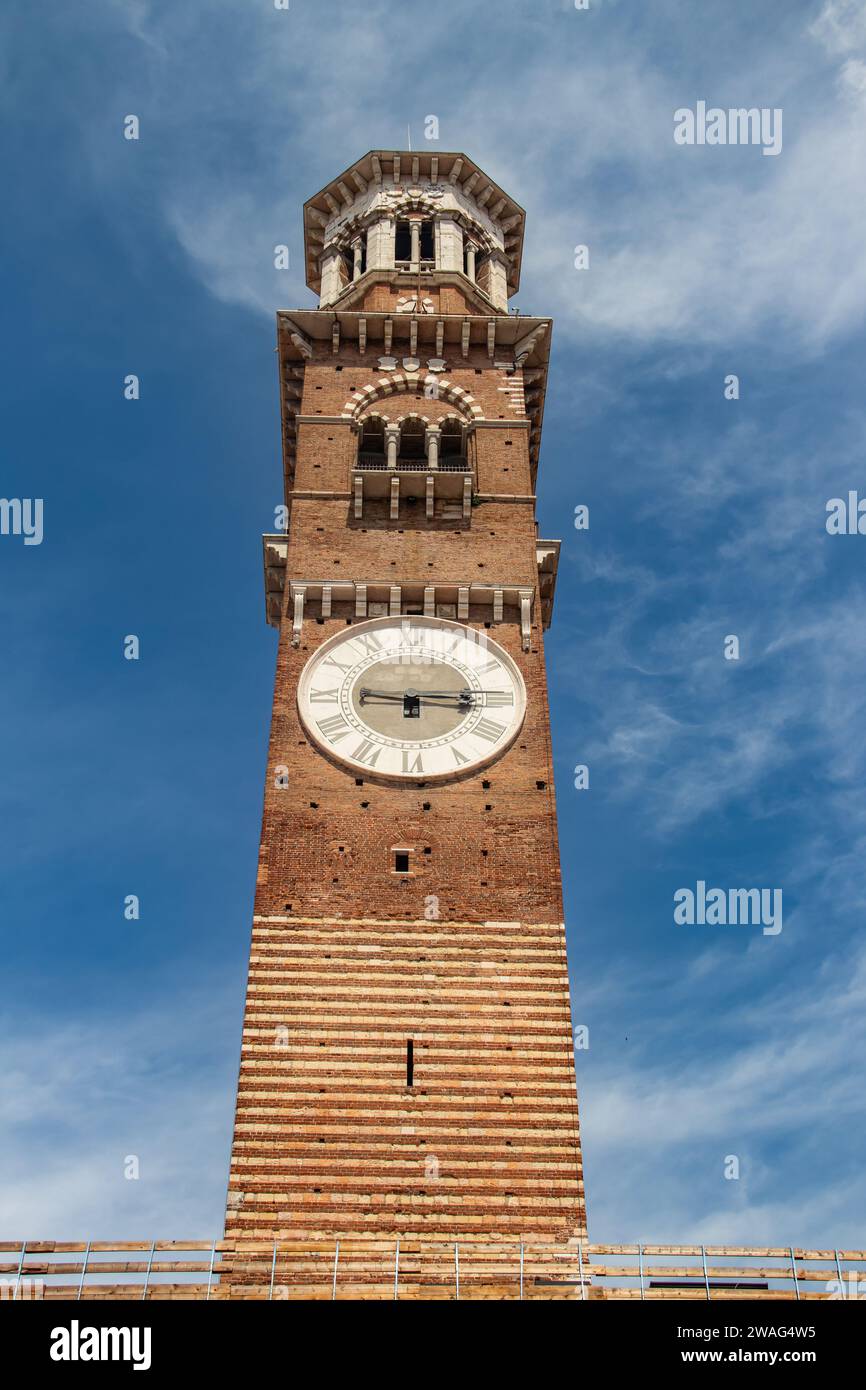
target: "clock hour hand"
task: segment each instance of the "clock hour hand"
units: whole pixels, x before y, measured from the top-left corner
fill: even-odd
[[[402,693],[390,691],[380,691],[362,687],[359,692],[359,703],[363,706],[367,699],[374,698],[403,702],[404,696]]]
[[[406,693],[410,695],[416,695],[423,700],[445,698],[466,701],[471,699],[473,694],[471,690],[465,688],[460,690],[442,691],[429,691],[425,690],[415,691],[407,691]]]

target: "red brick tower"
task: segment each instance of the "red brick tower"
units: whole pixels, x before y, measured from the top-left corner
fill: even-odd
[[[542,630],[550,623],[559,542],[537,540],[534,496],[551,322],[508,312],[508,298],[518,287],[524,213],[465,155],[370,152],[304,206],[307,279],[320,307],[277,314],[288,534],[264,537],[267,618],[280,632],[226,1227],[227,1238],[565,1241],[586,1236]]]

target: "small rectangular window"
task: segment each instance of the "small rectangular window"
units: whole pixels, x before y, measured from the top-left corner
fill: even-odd
[[[407,1087],[412,1087],[414,1079],[414,1045],[412,1039],[408,1039],[406,1046],[406,1081]]]
[[[395,851],[395,862],[394,867],[396,872],[405,873],[409,873],[409,853],[405,851]]]

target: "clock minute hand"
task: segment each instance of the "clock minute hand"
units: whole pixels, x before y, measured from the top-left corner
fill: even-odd
[[[367,699],[373,697],[381,699],[403,702],[404,697],[403,693],[388,691],[380,691],[367,688],[361,688],[359,692],[359,703],[364,704]]]

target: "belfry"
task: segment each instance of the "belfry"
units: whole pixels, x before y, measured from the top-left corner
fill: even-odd
[[[452,1242],[470,1255],[474,1243],[583,1242],[586,1232],[543,640],[552,612],[559,541],[538,539],[534,500],[552,322],[508,311],[519,282],[525,213],[464,154],[369,152],[306,203],[304,213],[307,283],[319,296],[318,307],[277,313],[287,529],[264,537],[266,612],[279,641],[226,1225],[228,1242],[367,1239]]]

